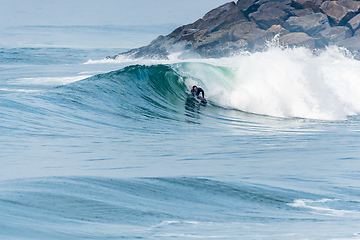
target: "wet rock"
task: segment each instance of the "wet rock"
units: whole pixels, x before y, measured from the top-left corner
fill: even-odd
[[[337,26],[343,26],[352,18],[359,12],[360,6],[360,2],[356,2],[351,0],[342,0],[338,1],[326,1],[321,5],[321,9],[331,20],[331,24]]]
[[[315,47],[315,40],[311,37],[305,33],[301,32],[297,32],[293,33],[290,33],[279,38],[279,43],[284,46],[295,47],[306,47],[312,49],[316,48]]]
[[[314,36],[319,32],[328,28],[330,28],[329,22],[327,16],[321,13],[317,13],[313,14],[299,17],[291,17],[284,23],[284,27],[287,29],[291,32],[304,32],[308,34],[310,36]]]

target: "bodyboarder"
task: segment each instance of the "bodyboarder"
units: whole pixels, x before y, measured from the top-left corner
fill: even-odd
[[[195,84],[195,86],[193,86],[191,92],[194,97],[195,97],[198,102],[206,102],[206,100],[204,96],[205,94],[204,95],[204,90],[202,88],[198,88]],[[200,92],[202,95],[202,100],[200,94]]]

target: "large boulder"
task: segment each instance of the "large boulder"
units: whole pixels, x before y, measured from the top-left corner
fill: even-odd
[[[313,14],[315,13],[313,9],[309,8],[304,8],[306,9],[295,9],[290,12],[290,13],[292,16],[296,16],[299,17],[308,15]]]
[[[266,31],[259,28],[258,25],[252,22],[242,22],[232,26],[230,30],[230,39],[233,41],[237,41],[241,39],[245,40],[251,44],[253,44],[262,39],[266,33]]]
[[[296,8],[290,6],[290,2],[276,1],[271,1],[263,4],[259,7],[257,11],[262,11],[269,8],[277,8],[287,13],[289,13]]]
[[[246,20],[245,16],[234,2],[229,2],[211,11],[204,15],[205,16],[201,19],[203,20],[197,27],[197,29],[202,30],[206,29],[212,32],[216,31],[229,25],[234,23],[235,22],[243,20]]]
[[[284,46],[293,47],[304,47],[311,48],[311,49],[315,48],[315,40],[305,33],[301,32],[296,32],[294,33],[290,33],[279,38],[279,43]]]
[[[189,41],[194,41],[200,38],[209,32],[215,32],[221,29],[226,28],[236,22],[243,21],[247,21],[247,19],[234,2],[230,2],[212,10],[204,15],[204,17],[191,24],[186,25],[178,28],[168,35],[168,37],[177,39],[174,42]]]
[[[330,28],[329,22],[327,16],[321,13],[317,13],[313,14],[299,17],[291,17],[284,23],[284,27],[290,31],[291,32],[304,32],[310,36],[314,36],[319,32],[328,28]]]
[[[220,30],[215,32],[206,34],[202,36],[197,40],[192,43],[192,46],[193,50],[198,51],[202,48],[207,47],[213,47],[220,43],[229,41],[229,35],[228,31],[224,30]]]
[[[321,9],[331,20],[331,24],[337,26],[343,26],[352,18],[359,13],[360,6],[360,2],[349,0],[340,0],[338,1],[326,1],[321,5]]]
[[[281,9],[272,7],[273,8],[266,8],[260,11],[255,12],[250,14],[249,16],[251,20],[258,24],[259,27],[265,30],[269,28],[273,25],[279,25],[283,24],[285,19],[287,19],[289,14],[282,10]]]
[[[348,26],[351,27],[352,30],[355,31],[359,29],[360,27],[360,14],[357,15],[348,21]]]
[[[358,35],[355,36],[350,38],[348,38],[346,39],[337,43],[338,46],[343,47],[344,47],[349,50],[354,54],[355,59],[360,60],[360,36]]]
[[[316,12],[319,12],[320,10],[321,4],[325,1],[323,0],[292,0],[292,5],[297,9],[307,9],[307,8],[311,9]]]
[[[323,47],[330,44],[335,44],[353,36],[351,29],[345,26],[336,26],[338,27],[329,28],[322,31],[317,34],[316,37],[317,47]]]
[[[258,0],[238,0],[237,5],[240,10],[248,14],[249,13],[255,11],[259,8],[260,4],[259,5]]]

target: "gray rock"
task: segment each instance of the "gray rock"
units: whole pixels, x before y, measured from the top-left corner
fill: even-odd
[[[213,47],[205,47],[203,48],[198,52],[200,56],[205,57],[219,57],[219,56],[223,57],[227,57],[232,56],[241,52],[249,49],[249,45],[247,41],[243,39],[241,39],[235,42],[228,42],[220,43]]]
[[[305,33],[301,32],[296,32],[294,33],[290,33],[279,38],[279,43],[284,46],[295,47],[306,47],[312,49],[316,48],[315,47],[315,40]]]
[[[360,14],[357,15],[351,19],[349,20],[348,24],[351,28],[354,31],[358,30],[360,27]]]
[[[219,30],[220,28],[224,28],[229,25],[234,23],[235,22],[243,20],[247,20],[244,15],[240,10],[237,5],[233,2],[229,2],[205,14],[201,21],[197,27],[198,30],[208,30],[212,32]]]
[[[176,38],[175,42],[188,41],[195,41],[203,36],[209,32],[215,32],[220,29],[224,29],[238,21],[247,21],[247,20],[243,13],[239,9],[237,5],[232,1],[212,10],[204,15],[204,17],[191,24],[186,25],[178,28],[167,36],[171,38]]]
[[[314,36],[319,32],[328,28],[330,28],[329,22],[327,16],[321,13],[317,13],[313,14],[300,17],[291,17],[284,23],[284,27],[290,31],[291,32],[304,32],[308,34],[310,36]]]
[[[343,26],[352,18],[359,12],[360,6],[360,2],[356,2],[351,0],[341,0],[339,1],[325,1],[321,6],[321,10],[331,19],[331,23],[334,25],[339,26]]]
[[[229,41],[229,35],[228,31],[224,30],[220,30],[215,32],[207,34],[206,34],[201,37],[196,41],[194,41],[194,43],[192,45],[193,50],[198,51],[202,48],[207,47],[213,47],[220,43]]]
[[[299,17],[308,15],[313,14],[315,13],[313,9],[309,8],[305,8],[307,9],[295,9],[290,12],[291,15]]]
[[[266,8],[261,11],[258,11],[254,13],[251,13],[249,16],[251,20],[257,23],[260,28],[265,29],[265,30],[269,28],[273,25],[280,25],[284,23],[284,20],[288,18],[289,14],[278,8],[270,7],[272,8]]]
[[[336,26],[338,27],[329,28],[322,31],[317,34],[315,38],[316,39],[317,47],[323,47],[330,44],[335,44],[353,36],[352,32],[350,28],[343,26]]]
[[[342,41],[338,42],[338,45],[344,47],[345,47],[349,50],[354,51],[359,51],[360,49],[360,36],[353,36],[355,37],[348,38]]]
[[[295,8],[300,9],[307,9],[307,8],[311,9],[316,12],[319,12],[320,10],[321,4],[325,1],[323,0],[292,0],[292,4]]]
[[[257,11],[260,12],[269,8],[277,8],[287,13],[289,13],[294,10],[296,9],[292,7],[285,2],[271,1],[263,4],[259,7]]]
[[[238,8],[242,11],[245,12],[249,13],[250,12],[256,11],[256,9],[260,6],[257,2],[259,1],[257,0],[239,0],[237,3]]]
[[[355,59],[360,60],[360,53],[359,55],[360,49],[360,36],[359,35],[349,38],[346,39],[342,41],[337,43],[338,46],[343,47],[344,47],[350,51],[354,54]]]
[[[323,0],[240,0],[236,3],[230,2],[212,10],[193,23],[179,27],[166,36],[160,36],[146,46],[131,50],[121,54],[133,58],[144,58],[167,59],[170,53],[181,52],[181,58],[196,57],[223,57],[230,56],[244,50],[257,51],[266,48],[268,42],[278,35],[280,44],[288,46],[304,46],[312,49],[315,47],[322,48],[329,44],[335,44],[345,47],[354,52],[360,51],[360,14],[355,16],[351,14],[359,12],[360,6],[360,1],[347,0],[327,1],[322,4]],[[313,13],[320,9],[320,4],[322,10],[340,24],[347,24],[344,26],[330,27],[328,16],[322,13]],[[355,32],[352,38],[353,31]]]
[[[266,33],[266,31],[259,28],[256,23],[250,22],[242,22],[232,26],[230,30],[230,39],[233,41],[237,41],[241,39],[243,39],[247,41],[248,42],[252,43],[262,38]]]
[[[266,30],[267,34],[272,34],[272,38],[273,37],[276,35],[281,35],[279,36],[285,35],[291,33],[286,29],[284,28],[280,25],[275,25],[271,26],[267,31]]]

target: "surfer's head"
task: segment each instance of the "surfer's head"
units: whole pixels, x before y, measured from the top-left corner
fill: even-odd
[[[195,85],[191,88],[196,91],[197,91],[197,86]]]

